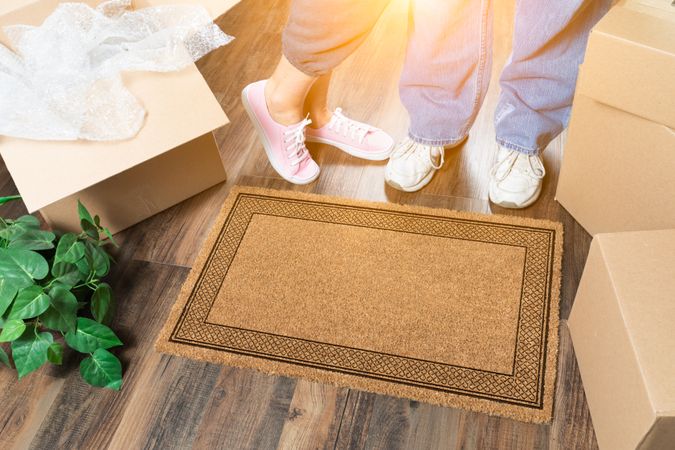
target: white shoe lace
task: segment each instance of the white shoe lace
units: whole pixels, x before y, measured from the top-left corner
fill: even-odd
[[[283,141],[285,145],[286,155],[291,166],[297,166],[310,156],[305,144],[305,128],[312,122],[307,116],[303,121],[284,131],[284,137]]]
[[[353,140],[356,140],[361,145],[368,133],[375,129],[368,125],[351,119],[344,115],[341,108],[336,108],[328,124],[328,128]]]
[[[541,179],[545,177],[546,172],[542,162],[538,155],[528,155],[514,150],[510,150],[506,157],[496,163],[491,170],[492,177],[497,181],[502,181],[508,177],[514,170],[526,176],[536,179]],[[526,159],[527,161],[527,167],[521,162]],[[521,164],[517,164],[520,160]]]
[[[444,153],[445,149],[441,146],[432,146],[418,143],[407,138],[401,145],[396,148],[391,157],[396,159],[407,160],[414,158],[430,165],[433,169],[438,170],[444,165]],[[435,164],[433,160],[433,151],[437,149],[440,154],[440,160],[439,164]]]

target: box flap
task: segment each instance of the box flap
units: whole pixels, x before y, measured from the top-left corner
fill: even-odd
[[[596,26],[591,33],[586,54],[577,85],[578,92],[614,107],[665,125],[675,129],[675,90],[673,85],[675,78],[675,27],[674,22],[659,15],[640,12],[626,7],[616,6]]]
[[[215,19],[222,15],[238,3],[239,3],[239,0],[133,0],[134,7],[138,8],[148,6],[155,6],[165,4],[171,5],[180,4],[199,4],[204,6],[209,12],[214,19]],[[227,34],[227,30],[224,30]]]
[[[179,72],[165,73],[134,72],[123,75],[125,85],[141,101],[147,112],[145,124],[136,137],[126,141],[102,142],[79,141],[48,142],[9,138],[0,136],[0,153],[29,211],[32,212],[157,156],[228,123],[228,119],[197,68],[193,65]],[[53,10],[56,0],[42,0],[0,18],[0,25],[15,23],[39,23]]]
[[[618,301],[645,383],[654,411],[659,415],[675,415],[675,331],[675,230],[598,234],[597,239],[616,292]]]
[[[673,4],[672,0],[627,0],[622,4],[627,8],[666,18],[675,21],[675,4]]]
[[[40,0],[14,0],[10,1],[4,1],[0,3],[0,15],[11,13],[13,11],[20,9],[33,3],[38,3]]]

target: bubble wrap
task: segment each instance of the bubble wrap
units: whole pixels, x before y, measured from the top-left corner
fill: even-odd
[[[232,38],[224,33],[214,24],[205,8],[191,5],[178,5],[150,7],[134,11],[130,10],[131,0],[111,0],[101,4],[95,9],[81,3],[61,3],[40,27],[17,25],[4,28],[13,51],[0,44],[0,135],[40,140],[119,140],[134,137],[143,125],[146,112],[138,101],[123,85],[120,75],[121,71],[143,71],[164,72],[180,70],[211,51],[230,42]]]

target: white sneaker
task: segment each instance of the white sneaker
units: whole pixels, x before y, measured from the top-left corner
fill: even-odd
[[[545,175],[545,169],[539,154],[529,155],[500,146],[497,155],[497,161],[491,171],[489,187],[489,199],[494,203],[505,208],[524,208],[534,203],[540,195],[543,179]]]
[[[444,147],[440,146],[432,146],[421,144],[406,138],[393,150],[385,170],[385,180],[387,184],[396,189],[407,192],[414,192],[419,190],[429,183],[437,170],[441,168],[444,163]]]

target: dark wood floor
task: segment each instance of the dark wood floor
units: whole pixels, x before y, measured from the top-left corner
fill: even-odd
[[[329,448],[410,449],[588,449],[597,447],[568,331],[563,320],[554,422],[550,425],[536,425],[401,399],[156,354],[152,345],[221,203],[232,185],[241,184],[298,190],[365,199],[559,220],[566,226],[561,315],[567,319],[591,239],[553,199],[563,139],[555,140],[544,154],[548,173],[542,197],[534,207],[515,212],[493,208],[487,200],[487,176],[494,153],[492,115],[498,91],[496,77],[508,54],[514,1],[497,2],[495,61],[492,87],[468,141],[461,149],[450,151],[444,168],[423,192],[406,195],[383,186],[383,165],[359,161],[326,146],[310,147],[323,172],[318,182],[302,187],[287,184],[272,171],[239,102],[239,92],[248,82],[269,76],[280,51],[279,35],[287,14],[289,0],[244,0],[217,22],[237,40],[200,61],[199,67],[233,123],[215,132],[230,180],[150,219],[119,235],[122,246],[111,280],[120,305],[114,325],[126,345],[119,353],[125,369],[123,390],[118,393],[89,387],[79,379],[77,355],[67,356],[63,367],[42,369],[18,383],[14,373],[0,368],[0,448],[129,449],[142,448],[305,449]],[[365,119],[401,137],[405,134],[407,117],[398,100],[396,84],[405,42],[406,0],[395,0],[363,48],[336,71],[331,100],[356,118]],[[0,196],[17,192],[4,166],[0,165]],[[21,204],[2,208],[3,216],[23,213]]]

